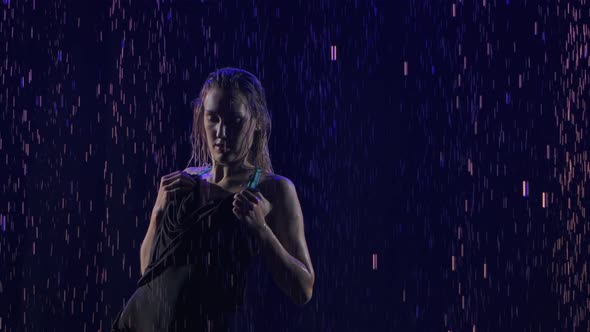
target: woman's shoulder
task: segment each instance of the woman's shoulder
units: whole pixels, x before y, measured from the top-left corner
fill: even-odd
[[[286,191],[290,191],[295,190],[295,186],[292,181],[288,178],[279,174],[262,172],[259,182],[259,186],[261,190],[267,192],[273,196],[276,196],[280,193],[284,194]]]

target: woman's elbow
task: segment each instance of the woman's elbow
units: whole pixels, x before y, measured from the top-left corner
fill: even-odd
[[[300,305],[302,306],[306,304],[311,300],[313,293],[313,286],[310,286],[305,292],[305,296],[304,294],[303,300]]]
[[[313,280],[309,285],[301,289],[301,290],[293,300],[294,303],[300,306],[303,306],[308,303],[311,299],[313,295]]]

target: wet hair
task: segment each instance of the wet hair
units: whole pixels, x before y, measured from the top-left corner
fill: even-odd
[[[248,136],[246,143],[253,142],[246,156],[246,161],[265,172],[273,173],[268,147],[268,142],[271,132],[271,119],[268,109],[264,89],[258,79],[251,73],[242,69],[230,67],[225,67],[210,73],[204,83],[197,98],[191,101],[191,107],[193,111],[193,125],[191,136],[192,154],[187,166],[199,166],[212,167],[213,160],[208,148],[203,122],[204,118],[204,103],[207,93],[213,88],[218,88],[232,92],[235,98],[243,102],[251,116],[250,127],[247,132]]]

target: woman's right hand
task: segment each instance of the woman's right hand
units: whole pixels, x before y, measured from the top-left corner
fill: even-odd
[[[163,176],[161,179],[158,191],[157,199],[152,211],[152,214],[162,214],[169,203],[182,197],[194,189],[198,185],[200,179],[196,179],[184,171],[177,171]]]

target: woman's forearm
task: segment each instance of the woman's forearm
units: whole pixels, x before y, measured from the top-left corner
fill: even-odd
[[[147,240],[147,239],[141,244],[141,248],[139,251],[139,264],[141,268],[140,272],[142,276],[144,272],[145,272],[145,270],[150,263],[150,258],[151,260],[150,254],[152,250],[153,242],[153,240]]]
[[[292,299],[294,303],[302,305],[308,302],[312,295],[313,283],[312,276],[304,264],[289,254],[274,234],[270,228],[266,227],[258,233],[261,246],[261,253],[272,274],[273,278],[279,287]]]
[[[162,215],[162,213],[153,212],[150,219],[150,223],[144,239],[141,245],[140,250],[140,272],[142,276],[150,262],[152,250],[153,249],[156,229]]]

